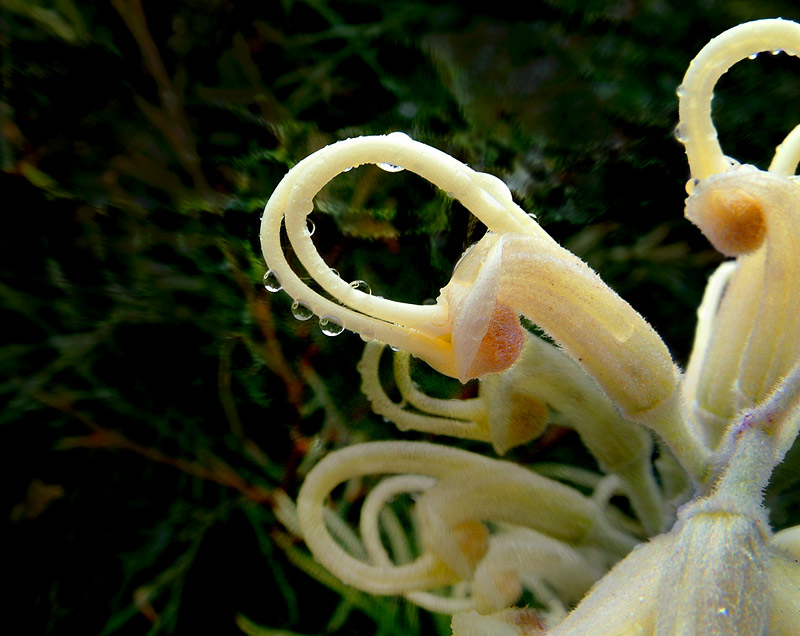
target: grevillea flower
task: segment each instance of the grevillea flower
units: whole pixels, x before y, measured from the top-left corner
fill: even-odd
[[[392,403],[377,380],[381,344],[368,345],[360,367],[364,389],[376,411],[406,428],[491,442],[499,453],[538,436],[553,411],[569,419],[607,476],[601,478],[570,467],[543,472],[443,446],[410,442],[373,442],[333,452],[311,471],[298,497],[296,524],[316,559],[347,583],[374,594],[402,594],[424,607],[453,614],[453,631],[459,636],[545,633],[558,636],[795,635],[800,632],[800,528],[772,533],[762,501],[763,488],[799,432],[800,416],[800,186],[792,175],[800,158],[800,126],[788,135],[767,172],[724,157],[710,116],[714,84],[732,64],[766,50],[800,54],[800,25],[778,19],[742,24],[711,41],[692,63],[681,86],[679,139],[685,144],[692,174],[685,214],[729,260],[711,277],[700,309],[694,347],[686,372],[681,371],[652,327],[578,258],[560,246],[515,204],[505,184],[401,133],[345,140],[323,149],[297,164],[276,189],[262,217],[262,247],[273,278],[303,307],[327,321],[399,350],[394,369],[404,404]],[[317,192],[338,173],[365,163],[390,163],[421,175],[458,200],[487,225],[489,232],[462,257],[434,306],[417,306],[369,296],[334,275],[313,247],[305,224]],[[349,479],[372,474],[393,474],[377,486],[362,504],[361,539],[365,557],[352,556],[334,537],[325,521],[325,501],[336,486]],[[408,354],[461,381],[479,377],[479,395],[469,400],[439,400],[423,394],[409,378]],[[419,553],[413,558],[402,528],[383,520],[394,558],[382,545],[379,517],[395,494],[421,492],[414,506]],[[281,224],[300,262],[330,297],[312,291],[288,265],[280,244]],[[539,614],[511,607],[527,587],[546,608]],[[536,339],[521,327],[519,315],[533,321],[558,347]],[[615,493],[629,497],[636,519],[629,518],[608,503]],[[663,440],[657,480],[653,471],[651,438],[643,426]],[[670,503],[683,492],[692,497],[671,520]],[[586,496],[565,481],[593,491]]]

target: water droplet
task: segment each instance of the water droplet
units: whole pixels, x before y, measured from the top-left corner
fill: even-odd
[[[351,166],[344,169],[343,172],[351,172],[349,171],[353,170],[354,166]]]
[[[685,189],[688,195],[691,195],[698,184],[700,180],[692,178],[694,179],[690,179],[686,182]]]
[[[528,213],[527,212],[527,216],[533,220],[536,220],[537,218],[536,214],[532,212]]]
[[[319,321],[320,328],[323,334],[327,336],[336,336],[340,334],[344,331],[344,326],[332,317],[322,317]]]
[[[360,333],[360,336],[363,342],[371,342],[375,340],[375,333],[371,330],[367,329]]]
[[[390,345],[390,349],[394,352],[396,352],[400,351],[400,348],[392,345]]]
[[[315,230],[315,225],[312,219],[307,219],[306,226],[304,232],[306,236],[311,236],[314,234]]]
[[[758,53],[754,53],[750,55],[749,54],[748,59],[753,60],[754,60],[758,57]]]
[[[685,88],[682,84],[677,87],[676,91],[676,95],[680,98],[682,98],[685,94]]]
[[[395,172],[399,172],[405,169],[401,166],[385,162],[382,162],[377,164],[379,168],[385,171],[394,173]]]
[[[676,139],[680,142],[684,142],[686,141],[686,137],[680,124],[678,124],[675,129],[674,131],[674,135]]]
[[[337,277],[340,277],[340,275],[337,269],[333,268],[330,268],[330,272]]]
[[[355,280],[350,283],[351,287],[356,290],[366,294],[371,294],[371,289],[368,283],[362,280]]]
[[[777,55],[783,52],[783,49],[774,49],[776,50],[772,50],[771,53],[773,56]]]
[[[293,315],[297,320],[304,321],[309,320],[314,314],[312,310],[306,305],[303,302],[295,300],[291,306],[291,311]]]
[[[279,279],[275,273],[270,269],[264,274],[263,281],[265,289],[271,292],[277,292],[282,289],[282,285]]]
[[[626,321],[622,321],[617,324],[615,324],[612,333],[613,337],[619,342],[625,344],[631,337],[635,330],[635,323]]]

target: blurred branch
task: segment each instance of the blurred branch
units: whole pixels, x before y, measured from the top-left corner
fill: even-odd
[[[141,0],[111,0],[111,4],[117,10],[137,42],[147,68],[157,84],[161,105],[161,109],[151,105],[141,98],[137,98],[137,103],[149,119],[164,135],[172,147],[180,163],[189,174],[196,189],[201,193],[211,190],[202,171],[193,134],[186,115],[182,96],[185,80],[185,74],[179,72],[176,83],[170,79],[157,47],[148,28]]]
[[[155,448],[142,445],[132,441],[119,432],[99,425],[88,416],[75,409],[69,399],[38,391],[36,396],[41,402],[75,418],[93,431],[89,435],[64,438],[57,445],[57,449],[90,448],[121,449],[129,450],[153,462],[170,466],[195,477],[235,489],[251,500],[260,503],[271,501],[271,491],[261,486],[250,485],[235,471],[220,459],[209,454],[206,465],[179,458],[172,457]]]
[[[42,7],[40,2],[32,0],[0,0],[0,8],[28,18],[50,33],[70,44],[81,44],[89,41],[89,34],[80,12],[72,0],[56,0],[54,9]]]
[[[303,384],[292,369],[282,351],[275,329],[275,322],[272,313],[270,303],[257,297],[253,289],[252,281],[247,277],[239,266],[236,258],[225,241],[220,240],[218,244],[231,268],[234,278],[244,294],[251,311],[264,337],[264,346],[260,350],[264,361],[272,372],[278,376],[283,382],[286,390],[287,399],[299,413],[302,405],[302,396]]]

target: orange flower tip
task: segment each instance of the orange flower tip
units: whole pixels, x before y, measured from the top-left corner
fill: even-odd
[[[506,611],[509,622],[521,629],[524,636],[534,636],[537,634],[545,635],[545,626],[539,611],[529,608],[512,608]]]
[[[767,231],[764,209],[759,198],[741,188],[731,187],[733,184],[722,182],[717,188],[715,184],[710,184],[708,188],[698,190],[687,200],[686,217],[697,225],[718,251],[728,256],[734,257],[754,251],[763,243]]]
[[[478,521],[466,521],[457,525],[452,528],[453,537],[465,562],[471,573],[474,569],[487,553],[489,542],[489,532],[487,527],[482,523]]]
[[[516,312],[504,305],[497,305],[490,319],[487,331],[480,343],[478,350],[467,371],[458,375],[461,382],[481,377],[488,374],[501,372],[510,368],[521,355],[526,339],[526,333],[519,322],[519,318]]]
[[[510,404],[507,426],[491,426],[491,440],[496,453],[502,455],[512,448],[523,445],[539,437],[546,428],[549,414],[549,409],[546,403],[535,397],[521,393],[512,393],[509,398]]]

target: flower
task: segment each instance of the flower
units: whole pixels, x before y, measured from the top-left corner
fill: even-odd
[[[786,635],[800,633],[800,527],[773,534],[762,501],[763,489],[800,430],[800,186],[791,176],[800,158],[800,127],[789,134],[766,172],[724,157],[710,116],[714,84],[732,64],[766,50],[800,54],[800,25],[782,20],[762,20],[741,25],[712,40],[691,64],[680,89],[679,139],[685,144],[691,171],[685,215],[729,258],[711,278],[699,311],[695,342],[687,370],[682,374],[654,329],[584,263],[556,243],[514,203],[506,185],[400,133],[342,141],[317,152],[293,168],[271,197],[262,220],[262,246],[273,275],[294,299],[327,320],[422,359],[439,372],[463,380],[480,378],[479,397],[464,401],[432,399],[412,385],[405,355],[397,357],[395,373],[406,404],[394,404],[382,389],[376,372],[382,346],[368,345],[360,367],[366,392],[376,411],[407,428],[490,441],[499,453],[539,435],[551,410],[567,415],[607,475],[601,478],[567,467],[546,476],[511,463],[441,446],[406,441],[364,444],[333,452],[311,471],[298,497],[297,518],[301,532],[315,557],[345,582],[375,594],[402,594],[426,608],[452,613],[455,635],[548,633],[552,636]],[[365,295],[331,273],[304,231],[313,196],[336,174],[356,164],[387,162],[418,173],[458,199],[488,226],[489,232],[462,257],[434,306],[409,305]],[[325,500],[338,484],[355,476],[394,473],[375,488],[363,504],[361,528],[365,559],[345,553],[324,521]],[[381,543],[378,518],[392,496],[419,491],[415,506],[421,555],[406,563],[394,563]],[[287,263],[279,243],[281,222],[302,265],[335,301],[309,289]],[[541,618],[510,608],[524,588],[531,589],[546,608]],[[657,483],[650,461],[651,445],[642,425],[665,441]],[[666,531],[670,499],[678,497],[686,485],[694,497],[678,509],[672,528]],[[630,498],[637,520],[626,518],[608,502],[617,492]],[[549,335],[558,348],[530,336],[519,324],[522,314]],[[386,530],[396,555],[410,551],[402,532]],[[565,608],[638,542],[568,614]],[[591,489],[591,497],[555,478]]]

